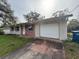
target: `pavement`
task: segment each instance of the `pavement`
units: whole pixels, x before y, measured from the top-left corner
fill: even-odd
[[[33,43],[28,46],[23,48],[8,56],[4,58],[1,59],[65,59],[65,57],[64,48],[62,43],[59,43],[47,41],[39,40],[34,41]]]

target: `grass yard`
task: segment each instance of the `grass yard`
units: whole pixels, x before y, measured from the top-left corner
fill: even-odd
[[[68,40],[64,42],[65,51],[66,55],[66,59],[79,59],[79,43],[74,42],[70,39],[68,39]]]
[[[0,35],[0,56],[3,56],[8,54],[14,51],[19,48],[23,47],[24,45],[32,41],[32,39],[26,38],[28,39],[25,38],[13,35]]]

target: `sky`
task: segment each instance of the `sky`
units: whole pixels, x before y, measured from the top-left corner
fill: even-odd
[[[12,10],[14,11],[14,15],[18,17],[18,21],[21,22],[25,22],[25,20],[23,16],[24,15],[30,12],[31,11],[35,11],[41,14],[41,16],[45,16],[47,18],[52,16],[52,12],[53,13],[58,10],[63,10],[68,8],[68,9],[72,11],[74,9],[74,11],[70,13],[72,13],[74,15],[73,18],[78,18],[79,14],[79,7],[77,8],[75,8],[78,4],[79,6],[79,0],[8,0],[8,2],[11,6]]]

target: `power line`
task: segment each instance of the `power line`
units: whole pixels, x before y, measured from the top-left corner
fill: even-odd
[[[71,12],[74,12],[78,7],[79,9],[79,5],[78,5],[74,8],[73,8]]]

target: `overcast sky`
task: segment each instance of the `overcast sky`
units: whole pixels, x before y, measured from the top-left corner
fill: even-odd
[[[24,19],[23,15],[26,14],[31,11],[35,11],[39,12],[42,16],[51,17],[52,13],[53,13],[58,10],[62,10],[68,8],[71,10],[74,9],[78,4],[79,6],[79,0],[8,0],[8,2],[11,6],[12,10],[14,10],[14,15],[18,17],[18,19],[22,22],[23,20],[23,23],[25,19]],[[78,8],[73,12],[72,13],[74,14],[74,18],[76,18],[77,17],[79,12],[79,8]]]

